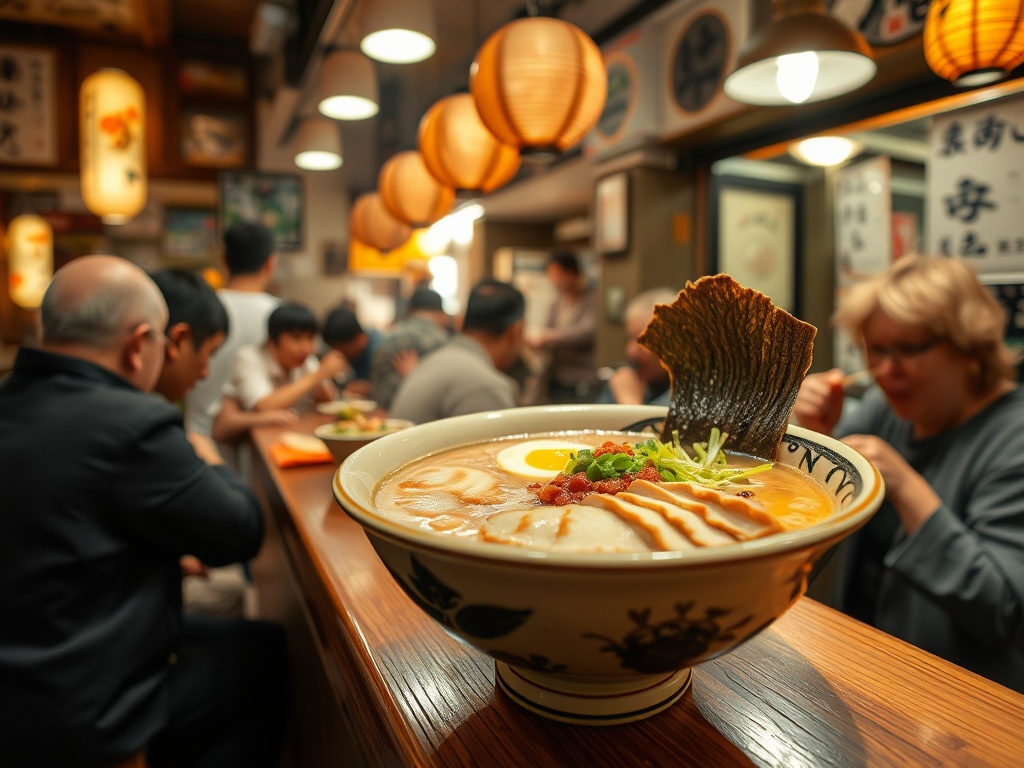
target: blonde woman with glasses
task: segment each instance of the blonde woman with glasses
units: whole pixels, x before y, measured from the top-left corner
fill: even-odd
[[[887,272],[852,288],[832,319],[861,343],[875,383],[854,412],[843,415],[843,373],[837,369],[805,378],[792,415],[797,424],[841,438],[876,465],[886,484],[886,502],[870,523],[847,542],[836,560],[839,567],[836,602],[843,611],[918,646],[1016,690],[1024,693],[1024,393],[1014,382],[1016,356],[1003,344],[1005,317],[999,305],[965,264],[951,259],[911,256],[900,258]]]

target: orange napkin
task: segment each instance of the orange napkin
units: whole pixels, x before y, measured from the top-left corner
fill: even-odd
[[[283,468],[333,462],[332,455],[326,446],[320,452],[309,452],[296,450],[277,441],[269,447],[270,454],[275,463]]]

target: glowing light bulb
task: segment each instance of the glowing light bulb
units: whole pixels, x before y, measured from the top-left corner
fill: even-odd
[[[817,54],[812,50],[799,53],[782,55],[776,58],[777,67],[776,80],[777,87],[782,96],[792,103],[802,103],[808,99],[814,91],[817,81],[819,69],[819,62]]]

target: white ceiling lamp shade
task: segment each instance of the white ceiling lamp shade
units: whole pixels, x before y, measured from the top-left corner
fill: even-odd
[[[819,101],[839,96],[857,89],[872,79],[877,69],[869,46],[861,34],[827,13],[824,0],[773,0],[772,21],[756,31],[743,46],[738,56],[736,69],[725,79],[724,88],[726,95],[738,102],[763,106],[792,105]]]
[[[366,55],[378,61],[397,64],[412,63],[424,60],[433,55],[436,49],[436,34],[434,12],[432,0],[365,0],[362,9],[362,25],[363,37],[359,47]]]
[[[799,160],[807,164],[822,167],[833,167],[845,162],[862,151],[862,145],[846,137],[834,136],[820,136],[802,140],[790,146],[789,152]]]
[[[343,164],[342,155],[341,138],[338,125],[329,119],[316,117],[304,120],[299,127],[296,138],[295,164],[301,169],[320,171],[337,169]]]
[[[338,120],[360,120],[372,117],[379,112],[379,97],[377,76],[374,62],[358,51],[336,50],[326,55],[320,77],[318,111],[326,117]]]

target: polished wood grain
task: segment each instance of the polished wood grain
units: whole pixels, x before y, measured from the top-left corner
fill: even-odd
[[[278,523],[283,544],[309,612],[327,679],[360,744],[360,760],[375,766],[948,766],[1014,766],[1024,764],[1024,697],[804,598],[768,630],[730,654],[695,668],[692,690],[668,711],[636,724],[597,728],[553,723],[519,708],[494,686],[492,660],[446,634],[405,596],[380,563],[359,526],[336,505],[331,494],[332,465],[280,470],[266,454],[277,430],[256,431],[258,484]]]

